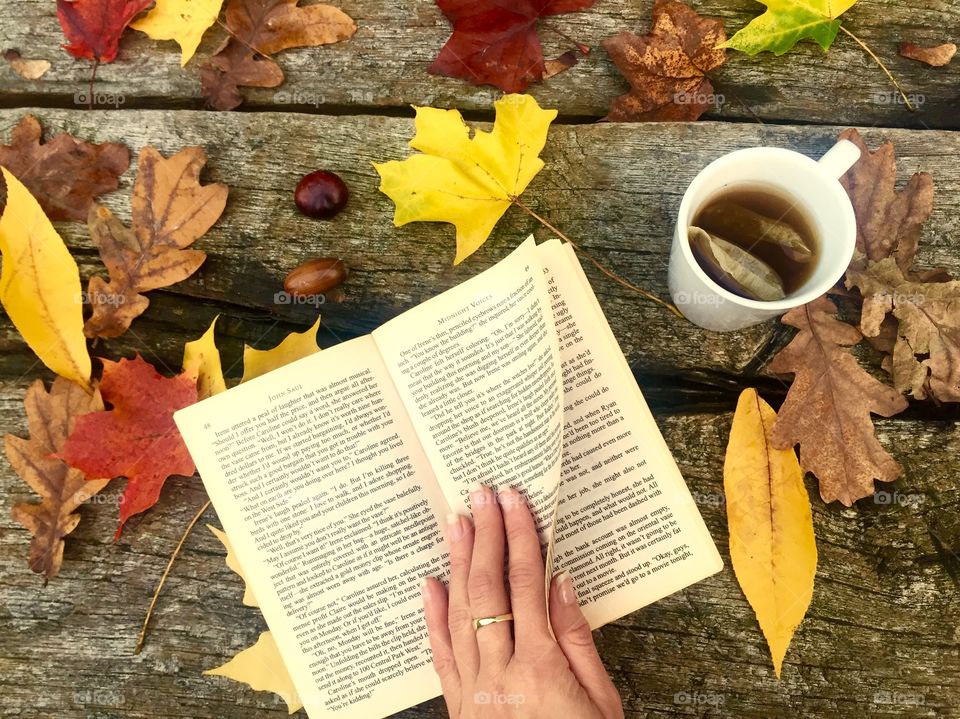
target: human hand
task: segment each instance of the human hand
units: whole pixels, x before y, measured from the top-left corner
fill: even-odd
[[[621,700],[600,659],[588,625],[578,605],[570,575],[564,572],[554,578],[550,590],[550,619],[546,611],[544,565],[533,517],[520,493],[509,488],[498,495],[485,486],[470,491],[473,522],[466,516],[450,515],[446,531],[451,557],[449,591],[435,578],[425,580],[422,591],[434,662],[451,719],[485,719],[508,716],[512,719],[623,719]],[[498,616],[512,611],[515,619],[474,628],[474,618]],[[503,580],[505,549],[508,554],[509,592]],[[549,635],[548,620],[556,638]]]

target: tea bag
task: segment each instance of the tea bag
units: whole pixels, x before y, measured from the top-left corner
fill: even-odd
[[[785,291],[782,279],[767,263],[735,244],[692,225],[688,232],[692,250],[702,268],[721,286],[746,298],[764,301],[774,301],[785,298]]]
[[[731,201],[719,200],[708,205],[696,218],[698,225],[714,235],[726,238],[743,248],[748,250],[760,244],[775,245],[783,250],[790,259],[797,262],[807,262],[813,259],[813,251],[798,232],[788,223],[765,216]]]

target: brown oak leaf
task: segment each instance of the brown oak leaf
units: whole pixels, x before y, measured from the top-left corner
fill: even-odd
[[[97,196],[117,189],[119,178],[129,166],[130,156],[127,146],[114,143],[95,144],[82,141],[62,132],[43,144],[41,125],[35,117],[27,114],[13,130],[10,145],[0,145],[0,165],[4,166],[28,188],[51,220],[69,220],[84,221]]]
[[[960,281],[926,283],[907,278],[892,257],[876,262],[870,262],[864,270],[850,269],[847,276],[847,287],[856,286],[864,297],[860,328],[867,337],[880,335],[889,314],[896,318],[896,339],[892,349],[891,360],[885,365],[892,374],[895,387],[902,392],[908,392],[918,399],[930,397],[939,402],[960,402]]]
[[[640,36],[624,31],[603,41],[603,46],[631,86],[631,91],[613,101],[606,119],[612,121],[695,121],[715,105],[714,89],[706,74],[724,64],[727,52],[716,47],[726,41],[722,20],[702,17],[686,4],[672,0],[657,0],[653,9],[652,30],[646,35]]]
[[[801,330],[793,340],[773,358],[768,367],[772,373],[796,375],[773,428],[773,444],[782,450],[800,444],[800,465],[818,477],[821,496],[826,503],[838,500],[847,506],[874,492],[874,480],[894,481],[902,469],[877,440],[870,413],[891,417],[907,408],[907,401],[899,392],[877,380],[864,370],[847,348],[861,342],[862,336],[857,329],[836,319],[836,306],[824,295],[812,302],[791,310],[781,320]]]
[[[357,26],[349,16],[331,5],[317,4],[300,7],[297,0],[229,0],[226,8],[225,23],[232,35],[213,58],[201,68],[201,91],[212,108],[229,111],[241,104],[243,98],[239,90],[240,86],[275,87],[281,84],[284,76],[281,67],[269,57],[275,53],[292,48],[317,46],[339,42],[350,37],[356,32]]]
[[[88,217],[89,230],[109,274],[109,282],[96,275],[89,280],[88,297],[94,311],[83,328],[88,337],[115,337],[125,333],[133,319],[146,311],[149,301],[142,293],[187,279],[207,257],[202,251],[185,249],[208,231],[224,211],[228,190],[224,184],[200,185],[199,176],[206,161],[206,153],[199,147],[187,148],[166,159],[153,147],[145,147],[140,154],[132,201],[132,229],[128,229],[105,208],[93,206]]]
[[[940,45],[932,47],[925,47],[912,43],[904,42],[899,45],[899,54],[905,58],[922,62],[933,67],[943,67],[950,63],[957,52],[958,48],[956,44],[952,43],[944,43]]]
[[[912,267],[916,255],[923,225],[933,210],[934,187],[932,177],[926,172],[916,173],[902,190],[896,190],[896,166],[894,145],[888,142],[871,152],[856,129],[848,129],[841,134],[840,139],[848,139],[861,149],[861,158],[841,180],[853,204],[857,221],[857,249],[869,260],[878,261],[888,257],[895,257],[897,265],[906,272]],[[862,266],[862,262],[855,261],[853,266]]]
[[[90,395],[78,385],[61,377],[57,377],[48,393],[41,380],[35,381],[26,392],[24,400],[30,438],[24,439],[11,435],[5,437],[6,454],[14,470],[42,498],[40,503],[21,503],[13,507],[12,516],[33,534],[29,552],[29,565],[32,571],[44,575],[45,581],[54,578],[62,565],[65,537],[75,529],[81,518],[76,509],[105,486],[109,480],[87,480],[83,472],[72,468],[56,457],[70,434],[76,417],[104,409],[99,390]]]

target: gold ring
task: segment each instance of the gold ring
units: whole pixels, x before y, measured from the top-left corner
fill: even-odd
[[[514,617],[512,613],[507,613],[496,616],[477,618],[474,619],[474,628],[476,632],[481,627],[496,623],[507,621],[513,621]]]

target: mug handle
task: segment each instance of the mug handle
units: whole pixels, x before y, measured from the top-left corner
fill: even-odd
[[[861,158],[861,152],[859,147],[849,140],[844,139],[837,142],[827,153],[822,156],[818,162],[831,176],[839,179]]]

